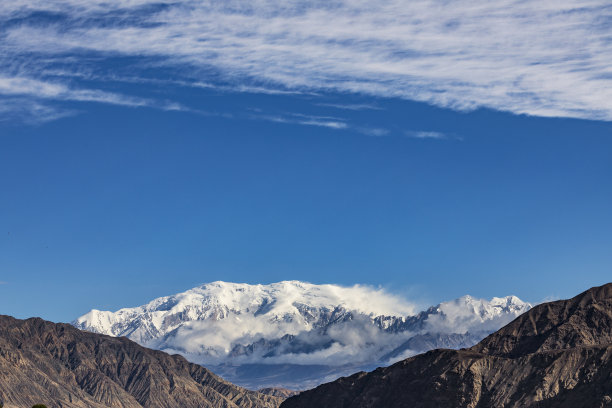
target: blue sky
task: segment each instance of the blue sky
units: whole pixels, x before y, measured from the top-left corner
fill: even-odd
[[[569,296],[589,287],[610,281],[612,274],[612,90],[609,67],[612,56],[608,27],[612,10],[603,2],[482,2],[387,1],[376,5],[358,1],[150,2],[146,0],[120,0],[113,10],[103,2],[29,1],[0,5],[0,298],[0,313],[68,321],[92,308],[117,310],[214,280],[259,283],[296,279],[319,283],[380,285],[424,304],[469,294],[485,297],[513,294],[530,301]]]

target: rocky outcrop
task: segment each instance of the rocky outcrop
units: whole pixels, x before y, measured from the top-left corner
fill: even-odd
[[[299,394],[299,391],[290,390],[285,388],[275,387],[271,387],[267,388],[263,388],[258,390],[258,392],[268,395],[272,395],[274,396],[281,397],[284,399]]]
[[[459,350],[435,350],[368,373],[361,372],[318,387],[288,399],[282,404],[281,408],[324,407],[364,407],[455,407],[478,408],[490,407],[585,408],[612,407],[612,283],[604,286],[591,289],[572,299],[539,305],[471,348]]]
[[[489,336],[471,349],[484,354],[508,357],[516,357],[533,353],[582,347],[608,345],[612,344],[612,283],[599,287],[593,288],[569,300],[546,303],[540,305]]]
[[[239,408],[277,408],[282,398],[246,390],[227,382],[200,366],[190,363],[182,357],[144,348],[126,338],[117,338],[81,331],[67,324],[57,324],[38,319],[19,320],[8,316],[0,316],[0,403],[4,403],[4,407],[29,407],[39,402],[51,407],[75,408],[79,407],[156,408],[178,407],[185,408],[208,407]]]

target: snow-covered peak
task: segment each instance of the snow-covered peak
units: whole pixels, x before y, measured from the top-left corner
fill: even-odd
[[[414,310],[413,306],[403,299],[390,295],[381,289],[358,285],[347,287],[329,284],[318,285],[299,281],[283,281],[266,285],[259,284],[255,285],[217,281],[200,286],[175,296],[181,299],[181,303],[188,304],[199,304],[204,302],[210,305],[223,306],[234,312],[245,313],[253,312],[253,308],[260,307],[266,304],[266,314],[271,312],[277,315],[296,312],[295,305],[303,305],[313,308],[321,308],[332,309],[340,307],[370,315],[408,315],[413,314]]]
[[[441,311],[452,309],[460,308],[480,316],[486,319],[492,317],[505,313],[517,311],[523,312],[530,308],[530,304],[521,300],[517,296],[494,297],[490,300],[482,299],[478,299],[468,295],[466,295],[455,300],[441,303],[438,307]]]
[[[93,310],[72,322],[78,328],[115,336],[126,336],[146,346],[183,355],[195,363],[233,367],[245,364],[293,364],[343,367],[349,364],[361,364],[368,367],[411,355],[432,347],[468,347],[512,320],[532,306],[513,296],[501,297],[488,300],[466,296],[439,304],[417,314],[408,300],[390,294],[382,289],[357,285],[349,287],[328,284],[320,285],[297,281],[286,281],[264,285],[256,285],[216,281],[177,294],[158,298],[142,306],[121,309],[116,312]]]
[[[494,297],[490,300],[476,298],[467,295],[457,299],[441,303],[428,311],[429,316],[425,322],[428,329],[433,332],[448,333],[463,333],[472,331],[493,331],[508,323],[513,319],[531,308],[531,304],[524,302],[515,296]]]
[[[217,321],[229,318],[243,318],[258,317],[260,321],[277,322],[284,322],[292,327],[286,327],[287,334],[317,325],[320,320],[340,311],[349,311],[374,317],[379,316],[409,316],[414,314],[414,307],[404,299],[389,294],[382,289],[358,285],[347,287],[329,284],[319,285],[297,281],[285,281],[264,285],[260,284],[256,285],[215,281],[174,295],[157,298],[143,306],[121,309],[116,312],[93,310],[75,320],[72,324],[82,329],[117,336],[126,336],[145,344],[178,328],[188,322],[197,321]]]

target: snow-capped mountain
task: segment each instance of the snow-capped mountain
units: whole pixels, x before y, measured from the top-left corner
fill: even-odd
[[[268,285],[255,285],[220,282],[208,283],[182,293],[156,299],[140,307],[120,309],[116,312],[93,310],[77,319],[74,323],[78,328],[114,336],[126,336],[142,344],[149,344],[193,323],[205,322],[215,327],[240,325],[239,331],[233,330],[227,334],[234,338],[240,332],[240,337],[252,335],[256,336],[280,330],[281,335],[298,333],[329,325],[345,318],[351,313],[375,317],[396,317],[413,315],[413,308],[407,301],[387,295],[384,291],[361,286],[347,288],[334,285],[316,285],[295,281],[285,281]],[[382,318],[378,324],[385,326],[391,325],[393,321]],[[218,343],[207,339],[207,346],[212,347]],[[219,345],[225,350],[229,344],[222,341]]]
[[[175,295],[159,298],[143,306],[122,309],[116,312],[93,310],[72,322],[77,328],[114,336],[126,336],[145,346],[183,355],[192,361],[214,368],[233,382],[251,387],[312,385],[350,370],[390,363],[413,354],[437,347],[469,347],[529,309],[531,305],[513,296],[483,300],[467,296],[417,312],[411,302],[382,290],[364,286],[343,287],[335,285],[317,285],[296,281],[285,281],[268,285],[255,285],[220,282],[209,283]],[[283,374],[277,377],[273,372],[307,372],[305,378],[296,378]]]

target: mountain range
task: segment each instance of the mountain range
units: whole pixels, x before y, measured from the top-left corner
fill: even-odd
[[[531,305],[513,296],[483,300],[467,296],[420,311],[407,300],[382,290],[364,286],[343,287],[335,285],[317,285],[296,281],[286,281],[267,285],[255,285],[221,282],[205,284],[185,292],[156,299],[143,306],[121,309],[116,312],[93,310],[75,320],[72,325],[80,329],[112,336],[125,336],[147,347],[182,355],[192,362],[205,365],[231,382],[253,389],[278,386],[295,389],[305,389],[356,371],[373,369],[434,348],[456,348],[469,347],[529,309]]]
[[[7,408],[26,408],[39,403],[52,407],[77,408],[87,407],[138,408],[184,407],[233,408],[295,408],[319,406],[329,408],[372,408],[376,407],[411,408],[451,407],[456,408],[612,408],[612,283],[590,289],[571,299],[537,305],[474,346],[457,350],[437,349],[405,359],[387,367],[356,373],[299,393],[273,388],[255,392],[231,384],[201,366],[189,362],[183,357],[145,348],[125,337],[114,337],[79,330],[72,325],[48,322],[38,318],[20,320],[7,316],[0,316],[0,406]]]
[[[369,373],[361,372],[301,393],[285,401],[280,408],[324,407],[331,408],[372,408],[376,407],[413,408],[437,407],[478,408],[492,407],[507,408],[523,407],[542,408],[597,408],[612,407],[612,283],[586,291],[571,299],[538,305],[471,348],[459,350],[435,350],[407,359],[385,368],[379,368]]]
[[[53,323],[37,318],[20,320],[7,316],[0,316],[0,404],[7,408],[27,408],[39,403],[51,407],[74,408],[100,408],[104,407],[127,408],[165,408],[170,407],[193,408],[276,408],[283,398],[247,390],[233,385],[200,366],[190,363],[182,357],[144,348],[124,337],[117,338],[81,331],[70,325]]]

